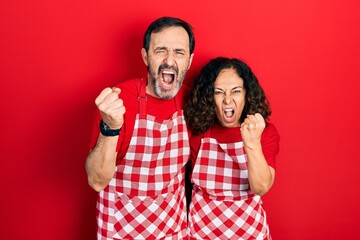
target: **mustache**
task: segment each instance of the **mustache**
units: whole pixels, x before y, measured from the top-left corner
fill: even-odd
[[[178,74],[178,68],[175,66],[171,66],[167,64],[163,64],[159,66],[158,70],[158,74],[160,74],[161,70],[166,69],[170,69],[176,72],[177,76]]]

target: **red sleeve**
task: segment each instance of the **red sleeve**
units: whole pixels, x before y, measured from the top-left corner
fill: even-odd
[[[137,96],[137,89],[135,83],[136,79],[130,79],[120,82],[116,87],[120,88],[121,92],[119,96],[123,101],[124,105],[126,108],[126,112],[124,118],[124,123],[120,131],[120,134],[116,151],[120,152],[119,153],[118,158],[122,158],[126,152],[131,138],[133,127],[135,120],[135,116],[137,112],[137,103],[138,105]],[[89,147],[90,149],[94,148],[97,142],[100,131],[99,125],[102,117],[98,109],[96,108],[93,119],[92,130]]]
[[[270,123],[267,123],[267,124],[266,128],[265,128],[261,138],[261,142],[263,153],[268,164],[275,169],[276,169],[276,155],[278,154],[279,150],[279,145],[280,137],[274,125]]]
[[[89,146],[89,148],[90,150],[94,148],[97,142],[98,137],[100,132],[99,128],[100,122],[102,118],[101,115],[97,109],[94,113],[93,117],[93,121],[91,135]]]

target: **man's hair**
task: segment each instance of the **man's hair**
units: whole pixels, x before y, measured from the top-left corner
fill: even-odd
[[[214,59],[213,59],[203,67],[199,75],[194,82],[191,96],[186,104],[184,114],[190,129],[196,135],[204,132],[213,126],[217,119],[215,110],[214,93],[214,84],[220,72],[225,69],[234,69],[238,75],[243,81],[245,92],[245,105],[239,120],[239,124],[244,121],[248,114],[260,113],[266,120],[271,114],[270,105],[264,91],[260,85],[256,77],[248,65],[241,61],[235,58],[230,59],[230,58],[219,57]]]
[[[148,53],[150,42],[150,38],[152,33],[157,33],[168,27],[181,27],[185,29],[189,37],[189,44],[190,54],[192,54],[194,50],[195,46],[195,40],[192,26],[188,23],[178,18],[170,17],[161,17],[152,22],[147,29],[144,35],[143,42],[143,47]]]

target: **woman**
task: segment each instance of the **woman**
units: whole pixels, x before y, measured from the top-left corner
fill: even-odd
[[[192,198],[189,209],[189,231],[191,239],[271,239],[264,209],[262,208],[260,197],[269,191],[274,181],[275,175],[275,157],[279,150],[279,136],[274,126],[267,121],[271,113],[269,103],[256,77],[245,63],[237,59],[219,57],[210,61],[201,71],[199,76],[194,83],[191,97],[187,104],[185,115],[193,136],[190,138],[192,165],[191,181],[193,185]]]

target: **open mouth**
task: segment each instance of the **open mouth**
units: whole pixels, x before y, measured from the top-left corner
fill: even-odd
[[[173,71],[165,70],[163,72],[162,70],[162,75],[163,81],[165,85],[172,85],[172,84],[174,81],[175,77],[175,73]]]
[[[176,77],[176,75],[175,71],[167,69],[166,70],[162,70],[160,73],[162,77],[161,85],[164,90],[171,90],[173,88]]]
[[[232,118],[234,116],[235,112],[233,109],[226,109],[225,108],[224,113],[225,118]]]

